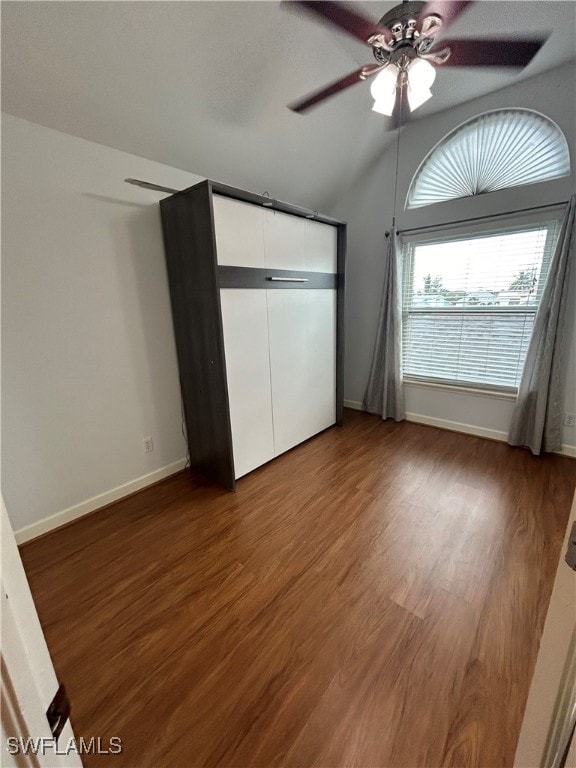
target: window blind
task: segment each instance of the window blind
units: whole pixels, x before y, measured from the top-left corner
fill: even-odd
[[[465,234],[437,234],[425,240],[405,240],[403,247],[403,378],[510,391],[517,389],[528,348],[536,311],[545,285],[549,265],[559,228],[557,219],[534,223],[481,231]]]
[[[471,196],[506,188],[540,182],[568,175],[570,171],[570,160],[567,142],[562,132],[554,122],[539,113],[524,109],[500,109],[474,117],[451,132],[429,153],[414,176],[407,197],[406,208],[411,209],[447,200]]]

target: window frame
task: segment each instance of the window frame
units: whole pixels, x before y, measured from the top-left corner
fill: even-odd
[[[405,339],[409,315],[426,315],[437,316],[444,315],[495,316],[518,315],[535,317],[539,307],[547,275],[557,239],[564,210],[563,205],[553,205],[543,211],[503,214],[478,220],[428,227],[424,230],[407,230],[399,233],[401,246],[401,272],[402,335]],[[476,237],[501,235],[530,230],[537,227],[547,229],[546,241],[538,279],[538,301],[532,305],[512,306],[486,305],[451,307],[434,307],[409,308],[405,300],[413,295],[414,265],[414,251],[417,246],[443,242],[450,243],[469,240]],[[417,385],[461,391],[476,391],[495,395],[516,396],[519,387],[472,381],[462,381],[440,377],[422,376],[404,373],[405,347],[402,343],[401,370],[402,380],[405,385]]]

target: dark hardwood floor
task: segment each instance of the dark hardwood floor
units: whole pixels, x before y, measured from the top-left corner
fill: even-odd
[[[76,736],[122,737],[122,755],[84,756],[85,766],[156,768],[312,766],[358,768],[394,766],[511,766],[576,479],[576,461],[555,456],[532,457],[528,450],[408,423],[385,423],[376,417],[347,410],[343,429],[333,428],[239,481],[234,495],[185,472],[20,548],[58,675],[70,692]]]

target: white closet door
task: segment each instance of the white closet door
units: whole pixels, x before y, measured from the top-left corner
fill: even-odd
[[[308,366],[308,398],[310,434],[314,434],[334,424],[336,420],[336,328],[337,292],[333,290],[313,290],[301,291],[307,294],[306,318],[307,322]]]
[[[305,220],[306,230],[306,270],[311,271],[333,273],[337,273],[337,230],[335,226],[311,220]]]
[[[335,343],[336,339],[335,306],[335,290],[283,289],[279,290],[268,290],[268,308],[275,453],[280,454],[327,427],[335,422]]]
[[[213,201],[217,256],[218,265],[262,268],[266,267],[264,251],[263,221],[264,209],[248,203],[220,196],[214,194]]]
[[[301,442],[310,436],[308,421],[307,392],[307,374],[308,358],[306,304],[306,290],[289,289],[267,290],[270,346],[270,364],[272,383],[272,394],[275,446],[275,455],[280,454]]]
[[[239,478],[274,457],[274,437],[272,419],[271,388],[268,340],[267,298],[265,290],[235,289],[221,289],[221,301],[230,413],[235,470],[235,477]]]
[[[264,235],[266,267],[272,269],[306,270],[306,220],[300,217],[282,213],[267,209],[263,209],[264,215]]]

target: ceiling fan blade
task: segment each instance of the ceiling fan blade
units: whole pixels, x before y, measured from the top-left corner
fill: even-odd
[[[426,37],[433,37],[440,33],[444,33],[446,30],[467,7],[472,4],[472,0],[429,0],[420,13],[417,24],[417,28],[421,33],[423,23],[426,17],[433,15],[439,16],[442,20],[441,26],[431,28],[426,33]]]
[[[395,129],[399,128],[407,122],[408,122],[410,115],[410,110],[407,96],[408,94],[408,84],[406,80],[402,84],[397,87],[395,106],[391,117],[390,128]]]
[[[545,38],[538,39],[512,40],[488,39],[443,40],[438,44],[451,49],[451,55],[442,66],[452,67],[467,66],[523,67],[529,63],[545,42]]]
[[[392,40],[392,34],[388,28],[368,19],[340,3],[329,0],[285,0],[284,5],[296,7],[300,6],[312,12],[366,44],[371,37],[377,35],[384,35],[387,40]]]
[[[318,103],[355,84],[363,81],[366,77],[371,75],[383,67],[377,64],[369,64],[345,76],[323,88],[307,96],[303,99],[288,105],[293,112],[301,113],[306,111]]]

